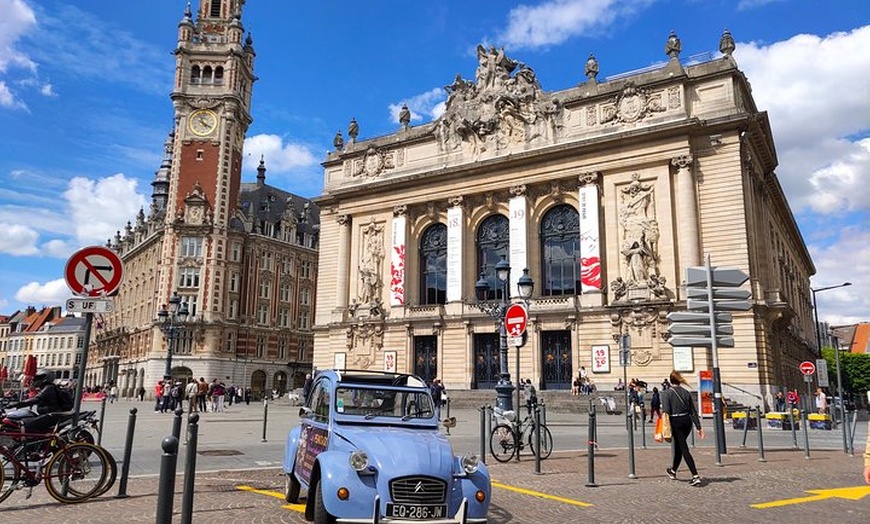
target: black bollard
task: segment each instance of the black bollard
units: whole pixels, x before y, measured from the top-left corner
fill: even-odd
[[[198,425],[199,415],[196,413],[189,415],[187,428],[188,438],[188,444],[185,461],[184,484],[182,499],[181,520],[181,524],[192,524],[193,502],[195,487],[194,487],[196,463],[196,457],[198,434]]]
[[[481,461],[486,465],[486,455],[487,457],[486,448],[486,406],[482,406],[479,408],[480,414],[480,453]]]
[[[805,444],[805,459],[810,459],[810,452],[808,434],[808,427],[807,429],[808,423],[807,413],[806,409],[801,411],[801,416],[803,427],[803,433]]]
[[[762,419],[761,406],[756,406],[757,414],[757,422],[758,440],[759,462],[766,462],[764,451],[764,448],[762,432]]]
[[[263,401],[264,403],[264,407],[263,426],[262,437],[261,442],[267,442],[267,430],[268,408],[268,401],[265,397]]]
[[[793,440],[793,448],[798,449],[799,447],[797,441],[794,413],[795,404],[791,403],[789,407],[789,416],[791,428],[791,432]]]
[[[535,425],[534,429],[535,447],[536,452],[535,455],[535,474],[541,474],[541,456],[543,452],[541,445],[541,434],[540,429],[541,425],[540,410],[537,408],[534,409],[534,421]]]
[[[853,411],[851,414],[846,410],[846,420],[849,425],[850,423],[850,429],[848,441],[849,455],[854,458],[854,443],[855,433],[857,429],[857,412]]]
[[[449,420],[450,417],[450,407],[451,401],[449,397],[448,397],[446,401],[446,411],[447,415],[446,415]],[[446,426],[446,432],[449,436],[450,434],[450,426]]]
[[[544,402],[543,397],[539,403],[539,407],[541,411],[541,421],[544,426],[548,425],[547,424],[547,414],[546,405]]]
[[[172,434],[176,439],[180,439],[181,430],[182,418],[184,414],[183,408],[179,408],[174,411],[175,417],[174,415],[172,430]]]
[[[161,458],[157,505],[156,524],[172,524],[172,520],[175,480],[177,460],[177,453],[179,445],[178,437],[170,436],[163,439],[161,445],[164,452]]]
[[[101,401],[101,410],[99,422],[99,429],[97,439],[97,445],[101,445],[101,441],[103,432],[103,426],[105,418],[105,413],[106,399],[104,396]]]
[[[645,432],[646,424],[646,420],[642,418],[641,423],[642,445],[642,449],[647,449],[646,438],[646,430]],[[643,418],[643,413],[642,416]]]
[[[587,448],[588,466],[588,479],[585,487],[595,487],[599,486],[595,482],[594,462],[597,427],[597,420],[595,407],[592,401],[590,399],[588,430]]]
[[[739,448],[745,448],[746,444],[747,436],[750,423],[751,412],[751,408],[747,406],[746,412],[746,416],[744,420],[743,437],[742,443]]]
[[[631,406],[629,404],[627,411],[626,427],[628,432],[629,472],[628,478],[632,479],[636,479],[635,468],[634,443],[634,435],[632,419],[633,415]]]
[[[136,408],[129,409],[128,425],[124,451],[122,467],[118,493],[115,498],[127,498],[128,496],[126,492],[129,472],[135,427],[138,409]]]

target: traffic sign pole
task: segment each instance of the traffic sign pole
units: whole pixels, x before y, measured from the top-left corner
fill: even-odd
[[[713,287],[713,273],[710,254],[708,252],[705,257],[707,275],[706,276],[708,308],[709,312],[709,322],[711,330],[711,348],[713,368],[714,420],[714,427],[716,434],[716,464],[721,466],[721,454],[727,454],[724,426],[721,381],[718,356],[718,340],[716,326],[716,312],[713,306],[714,302]]]

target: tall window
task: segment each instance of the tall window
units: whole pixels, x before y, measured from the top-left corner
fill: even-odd
[[[195,288],[199,287],[199,268],[184,267],[180,269],[179,276],[179,288]]]
[[[425,231],[420,242],[420,304],[444,304],[446,300],[447,254],[447,227],[443,224],[434,224]]]
[[[182,237],[181,242],[181,257],[189,257],[202,258],[203,238],[201,237]]]
[[[278,340],[277,356],[278,360],[286,360],[287,356],[287,341],[284,337]]]
[[[257,311],[257,320],[258,324],[263,325],[267,324],[268,320],[268,304],[259,304]]]
[[[221,0],[211,0],[210,7],[210,17],[221,17]]]
[[[271,281],[264,278],[260,281],[259,286],[259,294],[260,298],[265,298],[267,299],[271,297]]]
[[[509,254],[509,223],[508,218],[502,215],[492,215],[484,220],[479,227],[476,236],[478,259],[478,273],[475,277],[474,282],[482,275],[489,283],[488,300],[502,298],[502,284],[496,277],[495,266],[503,256],[507,258]]]
[[[544,215],[541,225],[541,244],[543,284],[541,293],[545,296],[562,295],[576,295],[581,293],[580,262],[580,248],[579,244],[580,232],[578,211],[569,205],[558,205]]]
[[[300,304],[306,306],[310,305],[311,290],[308,288],[300,288]]]

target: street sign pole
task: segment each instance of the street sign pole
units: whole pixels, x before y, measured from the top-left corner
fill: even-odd
[[[628,433],[629,453],[629,473],[628,478],[636,480],[634,448],[633,421],[634,414],[629,403],[629,387],[627,377],[627,368],[629,364],[630,357],[631,339],[630,335],[626,333],[621,335],[620,342],[620,362],[623,368],[626,417],[626,428]]]
[[[87,365],[87,359],[89,348],[89,342],[91,335],[91,328],[93,320],[93,313],[89,312],[85,314],[85,329],[81,360],[78,367],[78,375],[75,382],[75,391],[72,424],[74,428],[77,425],[80,412],[83,389],[83,385],[85,378],[85,373]]]
[[[721,464],[721,459],[720,454],[727,454],[724,426],[724,421],[722,416],[723,410],[721,383],[718,355],[718,340],[716,326],[716,312],[714,306],[713,281],[713,273],[710,254],[708,252],[705,257],[707,276],[707,298],[709,305],[709,322],[711,330],[711,348],[713,369],[714,419],[714,428],[716,435],[716,464]]]

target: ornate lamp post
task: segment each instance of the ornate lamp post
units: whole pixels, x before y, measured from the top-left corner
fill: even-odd
[[[513,410],[511,393],[514,388],[511,382],[508,366],[508,358],[507,335],[505,323],[505,315],[510,304],[509,297],[509,288],[511,267],[503,255],[501,259],[495,266],[496,278],[501,288],[501,297],[489,302],[490,285],[482,272],[475,286],[477,302],[473,305],[498,321],[500,342],[499,349],[499,379],[495,388],[497,393],[496,406],[504,411]],[[534,282],[528,274],[528,269],[524,269],[524,275],[518,281],[518,292],[521,299],[525,302],[530,298],[534,288]]]
[[[842,430],[844,453],[848,453],[848,438],[847,433],[849,430],[848,423],[845,419],[845,407],[842,387],[840,357],[838,343],[834,348],[836,372],[837,378],[837,387],[839,399],[840,411],[842,415]],[[822,349],[821,332],[819,323],[817,302],[816,301],[816,294],[819,292],[843,287],[852,286],[851,282],[845,282],[838,285],[816,288],[811,288],[813,303],[815,325],[818,351],[820,358]],[[836,409],[836,401],[835,403],[835,411]]]
[[[172,358],[173,356],[175,341],[184,328],[184,323],[189,313],[187,303],[181,303],[181,297],[174,291],[172,296],[169,300],[169,310],[165,303],[158,312],[158,317],[160,321],[160,328],[167,342],[167,354],[164,375],[164,380],[171,379]]]

